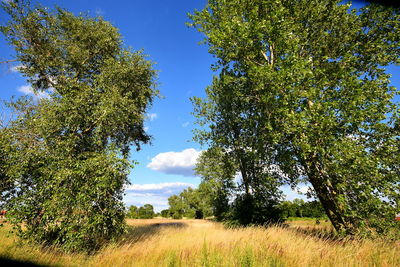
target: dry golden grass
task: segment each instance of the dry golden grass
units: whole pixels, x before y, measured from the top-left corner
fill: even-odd
[[[128,224],[132,226],[130,231],[120,243],[111,245],[93,256],[77,255],[67,255],[25,246],[18,247],[14,237],[5,237],[5,229],[0,230],[0,258],[6,258],[31,262],[43,265],[70,266],[213,266],[377,266],[400,266],[400,244],[393,242],[362,240],[333,241],[329,239],[318,238],[312,235],[308,235],[306,231],[300,231],[294,227],[272,227],[266,228],[258,227],[227,229],[220,224],[202,220],[180,220],[155,219],[151,220],[128,220]],[[314,224],[308,222],[309,228]],[[320,225],[316,227],[326,227]]]

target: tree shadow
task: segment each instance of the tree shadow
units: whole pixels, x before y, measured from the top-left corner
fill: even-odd
[[[10,259],[5,258],[1,257],[0,258],[0,266],[8,266],[12,267],[16,266],[27,267],[43,267],[47,265],[38,265],[38,264],[27,261],[22,261]]]
[[[165,223],[157,223],[142,225],[129,225],[128,227],[128,231],[122,238],[119,243],[119,245],[131,244],[134,243],[142,241],[151,237],[159,233],[161,229],[170,228],[183,228],[187,227],[187,224],[182,222],[169,222]]]
[[[298,234],[308,237],[310,236],[324,241],[332,241],[339,242],[337,241],[344,242],[349,241],[349,237],[344,237],[340,235],[333,229],[325,228],[305,227],[300,227],[286,226],[286,230],[287,229]]]

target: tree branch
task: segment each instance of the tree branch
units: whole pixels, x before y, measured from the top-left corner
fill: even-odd
[[[0,64],[5,64],[18,61],[18,59],[14,59],[12,60],[8,60],[0,61]]]

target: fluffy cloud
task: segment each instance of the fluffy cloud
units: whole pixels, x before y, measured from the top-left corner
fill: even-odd
[[[171,192],[178,190],[181,190],[190,186],[194,187],[193,186],[193,184],[186,183],[180,182],[172,182],[170,183],[149,184],[132,184],[128,186],[127,185],[126,191],[131,192],[137,192],[144,193],[142,192],[149,193],[158,193],[164,192],[168,194]]]
[[[37,92],[35,93],[32,88],[28,85],[25,85],[18,87],[17,90],[22,93],[26,95],[30,95],[37,99],[44,98],[48,98],[49,96],[49,94],[45,92]]]
[[[198,157],[202,151],[197,151],[196,149],[190,148],[184,150],[180,152],[168,152],[160,153],[150,160],[152,161],[146,166],[153,170],[168,174],[176,174],[186,176],[194,176],[194,172],[193,168],[194,168]]]
[[[307,194],[308,190],[309,192],[310,187],[308,186],[302,186],[296,190],[298,191],[298,192],[303,194]]]
[[[158,117],[159,116],[155,113],[150,113],[146,116],[148,117],[150,121],[152,121]]]
[[[126,187],[125,191],[126,195],[125,196],[124,201],[128,206],[131,205],[142,206],[145,204],[150,204],[154,206],[155,211],[160,211],[164,209],[168,208],[168,199],[171,195],[178,194],[188,187],[196,187],[192,184],[180,182],[172,182],[170,183],[148,184],[133,184]]]

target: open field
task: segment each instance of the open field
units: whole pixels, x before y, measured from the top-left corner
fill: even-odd
[[[381,241],[361,240],[334,241],[329,239],[319,238],[312,234],[314,228],[330,227],[322,224],[315,226],[315,221],[299,221],[289,222],[290,227],[272,227],[266,228],[258,227],[227,229],[221,224],[203,220],[181,220],[154,219],[150,220],[127,220],[130,228],[129,232],[120,243],[111,245],[95,255],[87,256],[82,254],[68,255],[52,250],[45,251],[38,248],[25,245],[19,246],[14,237],[7,235],[7,225],[0,229],[0,258],[17,261],[49,266],[218,266],[384,266],[400,266],[400,242],[392,243]],[[295,228],[296,224],[301,225],[299,229]]]

